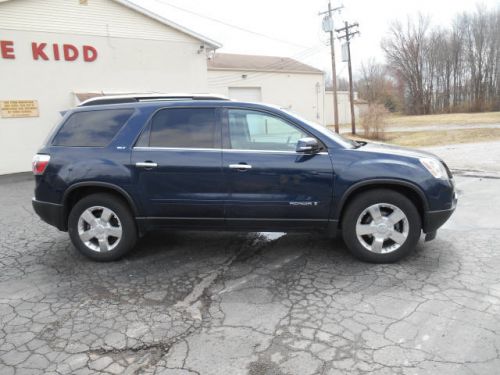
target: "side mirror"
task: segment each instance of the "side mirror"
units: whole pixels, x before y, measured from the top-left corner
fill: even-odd
[[[298,140],[296,147],[296,152],[299,153],[315,153],[319,151],[320,147],[318,142],[316,138],[306,137],[308,138],[303,138]]]

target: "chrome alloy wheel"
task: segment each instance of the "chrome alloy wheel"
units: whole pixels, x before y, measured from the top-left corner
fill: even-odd
[[[98,252],[105,252],[113,250],[118,244],[122,236],[122,227],[119,218],[113,211],[108,208],[99,206],[95,206],[87,209],[80,215],[78,222],[78,234],[82,242],[91,250]]]
[[[409,222],[404,212],[399,208],[393,205],[386,203],[380,203],[371,206],[365,209],[358,218],[356,225],[356,234],[359,242],[368,250],[374,253],[385,254],[398,250],[405,242],[409,233]]]

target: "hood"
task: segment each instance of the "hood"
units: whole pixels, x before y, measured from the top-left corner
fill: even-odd
[[[429,157],[441,160],[439,157],[434,154],[425,151],[397,146],[381,143],[372,143],[370,142],[365,145],[359,148],[359,151],[371,152],[375,153],[392,155],[403,156],[415,158],[422,158]]]

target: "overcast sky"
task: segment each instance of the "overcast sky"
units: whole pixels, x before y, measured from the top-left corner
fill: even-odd
[[[289,56],[330,72],[328,37],[321,29],[321,18],[317,13],[327,9],[328,0],[253,0],[247,1],[233,0],[132,0],[141,6],[154,11],[169,19],[217,41],[224,45],[218,52]],[[353,0],[332,1],[333,8],[344,4],[344,9],[334,17],[336,28],[343,26],[343,21],[358,22],[361,34],[352,41],[352,55],[355,73],[359,68],[360,62],[373,58],[383,62],[384,56],[379,44],[386,33],[391,22],[396,19],[405,20],[408,15],[414,16],[420,13],[430,16],[434,25],[449,26],[456,14],[465,11],[474,11],[479,4],[491,8],[500,6],[500,0],[483,0],[479,3],[475,0]],[[256,34],[245,32],[179,9],[180,7],[195,13],[257,32]],[[338,61],[337,72],[344,77],[347,73],[346,63],[340,62],[340,43],[336,41]],[[266,38],[257,34],[265,34],[271,38]]]

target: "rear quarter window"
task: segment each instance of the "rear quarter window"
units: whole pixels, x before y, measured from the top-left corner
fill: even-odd
[[[56,146],[77,147],[103,147],[107,146],[133,114],[134,109],[118,109],[114,110],[104,110],[77,112],[72,114],[64,123],[56,135],[53,140],[52,145]]]

